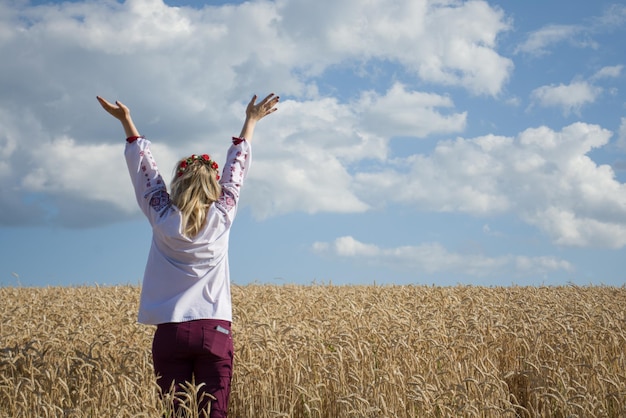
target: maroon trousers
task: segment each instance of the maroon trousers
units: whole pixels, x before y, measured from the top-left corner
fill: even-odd
[[[219,418],[227,416],[230,387],[232,376],[233,352],[233,343],[230,322],[221,320],[203,319],[178,323],[167,323],[158,325],[153,339],[152,352],[154,367],[158,385],[163,393],[168,393],[173,387],[176,392],[182,391],[181,385],[186,382],[205,383],[199,390],[198,396],[200,417],[204,417],[203,413],[208,405],[208,400],[204,393],[210,394],[217,399],[211,401],[210,418]],[[176,409],[180,406],[180,400],[174,404]]]

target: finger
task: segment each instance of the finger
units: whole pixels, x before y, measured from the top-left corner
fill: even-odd
[[[263,111],[263,117],[264,117],[276,111],[278,109],[275,107],[271,108],[270,108]]]
[[[113,105],[106,100],[100,97],[99,96],[98,100],[102,108],[106,111],[111,114],[113,114],[113,113],[117,107]]]
[[[279,100],[279,96],[277,96],[271,100],[268,105],[271,108],[270,113],[275,112],[277,109],[277,107],[274,107],[278,104]]]
[[[250,106],[254,106],[257,99],[257,95],[255,93],[251,99],[248,105],[250,108]]]
[[[97,96],[97,99],[102,106],[105,107],[110,107],[112,106],[108,101],[103,98],[99,96]]]
[[[265,105],[274,95],[274,93],[271,93],[263,99],[260,104],[261,104]]]

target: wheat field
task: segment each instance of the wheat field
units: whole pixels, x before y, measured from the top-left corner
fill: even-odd
[[[626,417],[626,289],[606,286],[520,287],[335,286],[328,284],[307,285],[257,285],[233,286],[235,364],[229,416],[243,417]],[[158,417],[168,410],[167,402],[159,401],[150,355],[153,328],[135,323],[139,289],[133,286],[97,287],[0,287],[2,319],[0,326],[0,417]],[[193,401],[193,385],[187,396]]]

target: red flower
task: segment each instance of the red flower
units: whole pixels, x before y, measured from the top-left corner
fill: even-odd
[[[186,159],[181,161],[178,168],[177,173],[179,177],[183,175],[187,167],[192,165],[196,161],[201,160],[209,164],[212,169],[216,170],[218,169],[218,165],[216,162],[212,161],[210,155],[206,154],[199,155],[193,154]],[[221,176],[216,175],[217,180],[219,180]]]

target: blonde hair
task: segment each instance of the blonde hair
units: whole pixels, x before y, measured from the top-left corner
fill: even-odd
[[[190,158],[186,158],[180,160],[176,165],[174,175],[171,184],[171,194],[170,198],[173,204],[180,210],[182,217],[183,234],[189,238],[195,237],[203,227],[205,222],[208,211],[213,202],[217,201],[221,193],[221,186],[218,182],[219,176],[216,169],[211,166],[212,161],[204,161],[201,159],[192,160],[189,165],[182,164]],[[180,168],[184,165],[184,170]]]

